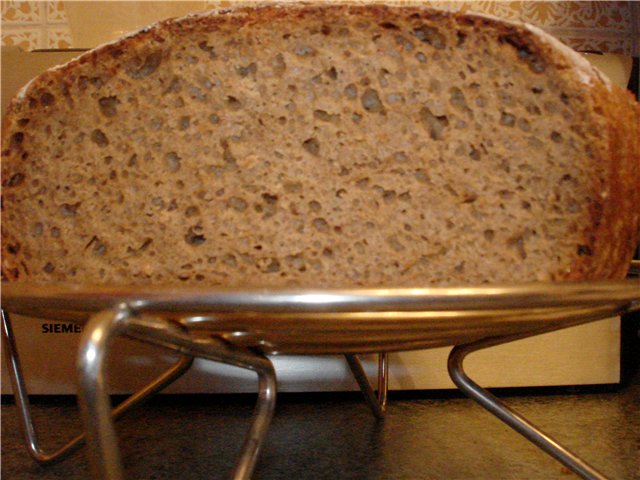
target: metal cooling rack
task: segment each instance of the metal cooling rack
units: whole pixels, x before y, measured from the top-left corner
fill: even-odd
[[[463,360],[470,353],[484,348],[640,309],[640,283],[636,278],[620,281],[536,284],[449,288],[319,290],[264,289],[236,290],[163,287],[144,288],[136,287],[43,286],[17,283],[3,285],[2,295],[4,347],[30,453],[39,463],[52,463],[68,455],[85,441],[81,435],[53,454],[45,454],[38,446],[8,313],[86,323],[78,355],[79,399],[94,478],[116,480],[124,478],[112,420],[170,384],[186,372],[195,356],[252,370],[259,375],[259,397],[251,427],[233,473],[235,479],[250,479],[274,410],[276,395],[276,375],[267,354],[344,354],[375,416],[384,417],[388,379],[387,352],[448,346],[453,346],[448,363],[449,374],[460,390],[586,480],[606,478],[474,382],[464,373]],[[105,379],[105,357],[114,338],[123,335],[179,352],[182,356],[174,367],[112,411]],[[371,386],[356,354],[380,353],[377,393]]]

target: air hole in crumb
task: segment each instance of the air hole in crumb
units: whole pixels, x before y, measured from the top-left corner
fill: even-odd
[[[108,97],[101,97],[98,102],[99,104],[100,110],[103,115],[107,117],[114,117],[117,113],[117,96],[110,96]]]
[[[327,233],[329,230],[329,226],[325,219],[320,217],[321,218],[315,218],[312,222],[313,227],[318,231],[322,233]]]
[[[536,115],[541,115],[542,113],[540,109],[537,105],[528,105],[526,109],[527,109],[527,112]]]
[[[288,181],[283,184],[284,188],[287,193],[297,193],[301,191],[303,187],[301,182],[299,182],[295,181],[295,182]]]
[[[396,200],[397,194],[395,190],[394,190],[385,190],[382,192],[382,196],[385,203],[391,203]]]
[[[390,235],[386,240],[388,245],[390,245],[393,250],[397,252],[401,252],[401,251],[405,250],[406,247],[400,241],[396,235]]]
[[[319,212],[321,209],[321,203],[315,200],[311,200],[308,204],[311,211],[315,213]]]
[[[421,41],[432,46],[437,49],[444,49],[446,46],[446,42],[445,37],[437,28],[424,25],[414,29],[414,35]]]
[[[431,183],[431,179],[425,169],[417,169],[414,173],[414,178],[420,183],[427,184]]]
[[[391,22],[383,22],[378,25],[384,29],[399,30],[399,27],[395,24]]]
[[[234,197],[236,196],[229,198],[228,202],[228,206],[233,209],[239,212],[243,212],[248,208],[248,204],[247,201],[240,197]]]
[[[55,97],[49,92],[43,92],[40,98],[40,102],[45,106],[50,106],[54,104],[55,102]]]
[[[255,75],[257,71],[257,65],[254,61],[248,65],[243,67],[242,66],[237,68],[236,70],[239,75],[244,78],[248,76],[249,75]]]
[[[196,206],[190,206],[186,209],[185,214],[187,218],[199,215],[200,213],[200,211],[198,207]]]
[[[529,132],[531,130],[530,125],[527,119],[521,118],[520,117],[517,121],[517,125],[521,130],[525,132]]]
[[[513,191],[505,189],[501,190],[498,193],[501,199],[507,200],[513,198],[515,194],[514,193]]]
[[[185,130],[189,128],[190,124],[190,117],[188,116],[182,116],[179,120],[178,124],[180,130]]]
[[[266,204],[270,204],[272,205],[277,203],[279,197],[276,195],[271,194],[267,193],[263,193],[261,196],[263,200],[264,200]]]
[[[505,112],[501,112],[500,124],[504,126],[510,127],[514,127],[516,119],[514,115]]]
[[[227,254],[222,258],[222,262],[227,266],[232,268],[236,268],[237,264],[237,260],[234,254]]]
[[[328,122],[333,122],[339,120],[340,117],[339,114],[330,114],[324,110],[315,110],[314,113],[314,118],[315,118],[321,121]]]
[[[478,196],[478,195],[473,192],[465,192],[463,196],[462,203],[465,204],[473,203],[477,200]]]
[[[273,70],[277,77],[281,77],[286,70],[287,66],[282,53],[279,53],[272,59],[270,63]]]
[[[181,166],[181,159],[176,152],[168,152],[165,156],[165,162],[170,171],[174,172],[179,170]]]
[[[570,174],[564,174],[561,178],[560,182],[572,181],[573,179],[572,175]]]
[[[226,103],[228,107],[232,110],[236,111],[240,109],[242,107],[242,103],[236,97],[232,96],[227,96]]]
[[[577,254],[580,256],[592,256],[593,252],[591,248],[587,245],[578,245],[577,250]]]
[[[80,206],[81,202],[78,202],[73,204],[65,203],[61,205],[59,210],[63,217],[72,217],[76,215],[77,211]]]
[[[33,236],[35,237],[39,237],[42,235],[43,229],[43,224],[40,222],[38,222],[34,224],[33,231]]]
[[[312,155],[317,156],[319,155],[320,148],[320,144],[317,139],[312,137],[306,140],[302,143],[303,148]]]
[[[395,152],[393,155],[394,160],[398,162],[406,162],[408,159],[408,157],[405,152],[401,151],[399,152]]]
[[[300,45],[295,48],[295,53],[297,56],[304,57],[315,56],[317,52],[314,48],[307,45]]]
[[[197,246],[202,244],[206,242],[206,239],[202,232],[202,226],[194,226],[190,227],[187,233],[184,238],[186,243],[190,245]]]
[[[448,127],[449,123],[447,116],[443,115],[434,115],[428,107],[422,107],[419,113],[421,122],[433,140],[440,140],[444,137],[445,128]]]
[[[126,68],[126,72],[131,78],[138,79],[149,76],[157,70],[162,60],[163,51],[157,51],[150,54],[143,59],[137,58],[127,70]]]
[[[215,59],[217,56],[215,50],[216,49],[212,46],[208,45],[206,41],[201,41],[198,43],[198,47],[203,51],[208,53],[211,59]]]
[[[107,137],[104,132],[98,129],[94,129],[91,134],[91,140],[100,147],[106,147],[109,143],[109,141]]]
[[[348,98],[356,98],[358,95],[358,87],[355,86],[355,84],[351,83],[344,88],[344,93],[347,97]]]
[[[370,88],[366,89],[362,96],[361,101],[363,108],[367,111],[371,113],[380,113],[384,111],[383,105],[376,90]]]
[[[465,110],[467,107],[468,109],[466,99],[463,92],[457,87],[453,87],[449,90],[450,96],[450,102],[452,106],[461,110]]]
[[[24,133],[22,132],[16,132],[11,136],[10,143],[10,147],[15,147],[21,145],[24,139]]]
[[[523,235],[516,235],[506,240],[507,247],[515,248],[520,258],[524,261],[527,257],[527,254],[525,246],[525,240]]]
[[[97,256],[103,256],[106,252],[107,248],[105,244],[98,239],[94,242],[93,247],[93,253]]]
[[[256,265],[261,272],[265,273],[278,273],[280,270],[280,262],[275,258],[258,259]]]
[[[370,178],[366,177],[364,178],[362,178],[356,181],[356,186],[359,188],[364,188],[369,184],[370,180]]]
[[[25,175],[21,173],[17,173],[10,177],[8,184],[7,182],[7,187],[15,187],[20,185],[24,182],[25,176]]]

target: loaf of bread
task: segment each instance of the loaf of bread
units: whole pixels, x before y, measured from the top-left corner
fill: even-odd
[[[196,284],[216,286],[391,287],[618,278],[624,276],[637,241],[640,198],[640,109],[630,94],[616,87],[577,54],[534,27],[482,16],[453,14],[417,7],[309,5],[219,11],[162,22],[86,54],[31,81],[11,104],[2,133],[2,272],[5,280],[102,284]]]

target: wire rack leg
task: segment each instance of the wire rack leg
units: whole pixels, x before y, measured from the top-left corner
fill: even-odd
[[[378,355],[378,390],[376,395],[368,379],[361,362],[356,354],[346,354],[345,357],[352,372],[364,396],[367,403],[375,416],[379,419],[383,419],[386,413],[388,385],[388,356],[385,352]]]
[[[255,468],[260,451],[265,441],[268,429],[275,410],[276,394],[276,376],[270,361],[267,368],[261,367],[257,370],[259,381],[259,391],[258,400],[253,414],[251,427],[245,438],[241,454],[236,463],[232,477],[235,480],[246,480],[250,479]]]
[[[484,340],[454,347],[448,358],[448,369],[450,377],[460,390],[483,407],[544,451],[559,461],[572,471],[582,478],[588,480],[607,480],[606,477],[532,424],[526,419],[511,409],[489,392],[481,387],[467,376],[463,368],[463,362],[466,356],[475,351],[509,341],[507,340],[501,341],[494,339]]]
[[[79,403],[87,439],[87,449],[89,464],[93,478],[103,480],[123,480],[123,472],[114,425],[110,414],[111,406],[106,379],[106,357],[110,345],[117,336],[125,332],[130,313],[125,304],[116,310],[101,312],[93,316],[85,328],[81,338],[77,361]]]
[[[247,350],[231,346],[217,338],[193,338],[185,331],[171,322],[155,317],[132,314],[125,304],[116,309],[97,313],[85,328],[78,359],[79,397],[88,443],[89,462],[94,478],[102,480],[122,480],[123,472],[113,421],[108,414],[110,401],[105,380],[105,357],[114,338],[123,334],[186,354],[236,366],[257,372],[259,380],[259,395],[249,431],[246,437],[232,476],[233,480],[247,480],[251,477],[275,410],[276,394],[276,378],[272,363],[263,355]]]
[[[28,395],[9,314],[2,309],[2,336],[3,348],[21,425],[26,446],[29,453],[34,460],[40,464],[47,465],[59,462],[73,454],[85,444],[85,434],[77,435],[63,446],[51,453],[44,452],[39,444],[29,402]],[[118,405],[111,413],[115,421],[120,417],[172,383],[185,373],[191,366],[194,358],[187,356],[181,356],[177,363],[153,381]]]
[[[275,410],[277,390],[277,383],[275,371],[270,360],[263,355],[247,349],[235,347],[217,338],[212,337],[202,338],[194,338],[168,321],[155,317],[140,315],[131,318],[133,332],[152,342],[210,360],[235,366],[256,372],[259,380],[259,391],[258,400],[252,417],[251,426],[245,438],[242,449],[232,474],[233,480],[249,480],[255,468],[260,451],[265,441],[268,429]]]

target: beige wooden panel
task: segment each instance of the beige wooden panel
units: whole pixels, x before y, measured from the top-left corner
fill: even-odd
[[[619,379],[620,320],[615,318],[568,329],[475,353],[468,357],[467,372],[483,386],[498,387],[598,384],[618,383]],[[79,333],[42,333],[46,322],[15,316],[13,324],[30,392],[36,394],[75,394],[75,354],[79,337]],[[280,391],[330,391],[353,390],[357,388],[342,357],[303,357],[282,356],[273,358],[278,376]],[[111,355],[109,375],[113,393],[124,393],[133,391],[158,374],[172,362],[174,357],[158,349],[127,340],[119,340]],[[447,348],[395,354],[391,356],[390,383],[391,389],[434,389],[453,388],[446,371]],[[198,360],[193,370],[168,391],[191,393],[256,392],[256,379],[254,374],[235,368]],[[10,393],[10,384],[4,362],[2,368],[2,394]],[[375,374],[375,357],[367,357],[365,365],[372,378]]]

